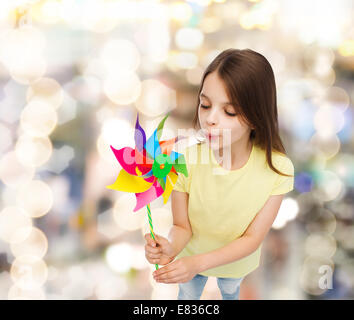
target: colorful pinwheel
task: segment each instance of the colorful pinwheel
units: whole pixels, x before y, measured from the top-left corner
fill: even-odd
[[[155,241],[151,216],[150,203],[162,195],[165,204],[167,202],[178,177],[178,173],[182,173],[187,177],[188,173],[183,154],[172,151],[173,145],[182,137],[177,137],[167,140],[159,141],[162,134],[164,123],[169,114],[164,117],[148,140],[146,142],[146,137],[145,132],[139,123],[139,115],[138,113],[135,128],[135,149],[127,147],[118,150],[111,146],[112,151],[122,168],[114,184],[105,187],[107,188],[125,192],[134,192],[136,197],[136,204],[134,212],[147,205],[147,210],[150,228],[150,234]],[[154,265],[158,270],[158,264]]]

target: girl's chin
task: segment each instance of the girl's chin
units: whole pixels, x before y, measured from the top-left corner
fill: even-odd
[[[220,150],[220,149],[228,147],[228,145],[222,143],[224,142],[220,141],[206,140],[206,142],[209,146],[211,149],[216,150]]]

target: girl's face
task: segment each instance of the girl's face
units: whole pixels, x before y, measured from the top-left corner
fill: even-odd
[[[201,128],[212,149],[219,149],[222,147],[226,147],[242,139],[248,139],[251,129],[241,118],[236,112],[230,103],[222,82],[216,72],[211,73],[205,78],[199,99],[198,114]]]

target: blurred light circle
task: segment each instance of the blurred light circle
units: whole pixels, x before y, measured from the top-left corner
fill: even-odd
[[[37,137],[41,137],[49,135],[54,129],[57,123],[57,115],[55,111],[49,104],[44,101],[38,100],[33,100],[28,103],[23,110],[21,114],[21,121],[20,119],[21,126],[25,133]]]
[[[333,135],[325,137],[316,132],[310,139],[310,143],[314,150],[314,153],[320,154],[326,158],[327,159],[329,159],[333,157],[338,154],[340,147],[340,142],[339,138],[335,135]]]
[[[295,188],[300,192],[308,192],[312,190],[314,184],[313,182],[313,178],[310,173],[304,172],[300,172],[296,174],[294,184]]]
[[[198,57],[195,53],[191,52],[180,52],[170,56],[168,61],[168,65],[171,65],[180,69],[192,69],[197,67],[198,65]]]
[[[162,236],[167,238],[170,230],[173,224],[173,219],[171,213],[170,215],[170,210],[164,207],[160,208],[155,207],[151,212],[151,216],[153,223],[154,229],[154,233],[156,233]],[[150,233],[150,227],[148,219],[145,219],[141,228],[143,238],[146,233]]]
[[[336,218],[334,214],[329,210],[324,208],[319,208],[318,211],[316,209],[316,214],[312,215],[311,216],[310,221],[307,222],[306,227],[307,231],[310,233],[322,232],[330,234],[334,233],[336,229]]]
[[[241,14],[239,21],[241,27],[246,30],[250,30],[250,29],[254,28],[256,23],[254,15],[249,11],[246,11]]]
[[[11,243],[10,247],[13,254],[16,257],[27,254],[41,258],[47,253],[48,247],[48,241],[44,233],[39,229],[33,226],[29,235],[23,241],[15,243]]]
[[[101,60],[102,60],[107,72],[112,73],[134,73],[137,69],[140,63],[140,55],[134,43],[128,40],[122,39],[115,39],[109,41],[105,44],[101,53]]]
[[[325,138],[333,135],[338,132],[343,128],[344,124],[344,117],[342,111],[338,108],[331,106],[321,106],[315,114],[314,117],[314,126],[317,131],[319,135]]]
[[[101,82],[97,77],[88,75],[89,76],[77,76],[70,81],[64,85],[64,90],[69,93],[71,97],[84,103],[91,105],[97,104],[101,98],[102,93]]]
[[[146,218],[147,220],[146,213],[146,208],[143,208],[135,212],[133,210],[136,204],[136,200],[135,195],[128,194],[124,194],[117,199],[114,205],[113,210],[113,214],[114,220],[118,226],[124,230],[131,231],[140,229]]]
[[[17,12],[14,10],[12,10],[12,5],[8,2],[2,1],[0,7],[1,5],[0,16],[0,25],[3,30],[10,29],[14,29],[18,20]],[[0,42],[1,44],[1,39]]]
[[[61,19],[61,14],[62,10],[61,3],[57,1],[53,0],[48,0],[44,2],[43,2],[40,8],[40,19],[42,23],[50,24],[54,24],[60,21]]]
[[[27,238],[31,231],[32,227],[32,220],[25,211],[21,208],[13,206],[8,206],[3,209],[0,213],[0,238],[9,243],[17,243],[22,241]]]
[[[27,101],[29,102],[34,99],[38,99],[42,100],[51,105],[55,109],[59,108],[63,101],[63,91],[59,83],[55,79],[43,77],[31,84],[27,90]]]
[[[48,269],[46,263],[42,259],[35,256],[30,255],[26,254],[18,257],[15,259],[11,267],[10,273],[15,285],[22,289],[27,290],[32,290],[42,286],[46,282],[48,274]]]
[[[102,123],[106,120],[110,120],[109,119],[114,117],[115,115],[116,110],[113,108],[108,104],[101,106],[96,112],[96,116],[97,122]]]
[[[316,256],[314,257],[309,257],[305,259],[300,276],[300,285],[303,290],[308,293],[312,295],[320,295],[324,293],[327,289],[326,288],[322,289],[320,286],[322,277],[326,276],[326,274],[320,272],[321,268],[326,267],[334,271],[334,264],[332,260],[328,258],[320,257]],[[331,274],[327,274],[327,276],[331,276]]]
[[[26,290],[22,289],[15,285],[14,285],[9,289],[8,296],[8,300],[46,300],[46,297],[43,288],[39,287],[40,288],[35,288],[31,290]]]
[[[132,246],[126,242],[116,243],[118,244],[110,245],[107,249],[105,255],[106,261],[109,267],[114,271],[120,273],[128,272],[132,266],[134,253]]]
[[[42,77],[45,73],[47,68],[47,64],[43,56],[37,55],[32,55],[29,53],[23,57],[10,66],[9,67],[9,72],[12,78],[19,83],[26,85],[28,85]]]
[[[177,1],[172,3],[168,6],[169,14],[170,18],[180,22],[184,22],[189,21],[193,14],[193,11],[189,3],[181,1]]]
[[[316,45],[310,45],[305,48],[303,56],[303,59],[305,66],[319,76],[324,76],[331,72],[334,60],[335,60],[335,55],[332,49],[323,47],[321,48]]]
[[[186,73],[186,78],[189,83],[195,85],[199,85],[202,78],[203,72],[202,68],[199,67],[195,67],[197,68],[187,70]]]
[[[283,200],[279,209],[279,211],[272,225],[272,228],[276,229],[280,229],[284,227],[288,222],[289,221],[294,220],[297,215],[299,211],[299,207],[298,202],[294,199],[288,197]]]
[[[58,124],[61,125],[65,123],[70,121],[76,117],[77,111],[77,103],[69,94],[65,93],[64,94],[63,102],[62,104],[58,111],[57,116],[58,114]]]
[[[331,201],[337,198],[340,194],[343,188],[343,183],[339,177],[333,172],[328,170],[323,170],[318,178],[319,187],[319,191],[323,192],[322,193],[322,199],[325,201]]]
[[[182,28],[177,31],[175,38],[176,43],[178,47],[182,50],[195,50],[197,49],[203,44],[204,36],[202,32],[199,29],[186,27],[187,28]]]
[[[157,80],[151,79],[142,81],[142,87],[141,94],[139,98],[136,102],[136,106],[139,111],[140,112],[150,117],[156,117],[164,114],[176,107],[176,94],[175,90],[168,87],[164,84]]]
[[[95,1],[88,1],[85,5],[85,9],[82,13],[82,17],[81,17],[83,25],[85,28],[92,31],[101,33],[110,31],[117,25],[119,21],[115,15],[116,11],[114,10],[113,3],[109,2]]]
[[[129,288],[126,280],[120,277],[115,277],[113,278],[108,280],[98,281],[98,282],[95,288],[95,296],[96,294],[98,300],[110,300],[122,298],[127,292]]]
[[[350,143],[351,140],[353,135],[354,112],[354,108],[348,108],[343,112],[344,120],[344,125],[342,129],[338,134],[338,136],[341,142],[344,143]]]
[[[128,73],[110,74],[104,81],[104,91],[107,97],[113,102],[117,104],[121,104],[123,105],[130,104],[137,100],[141,92],[141,83],[139,77],[134,73]]]
[[[329,167],[327,168],[336,173],[345,184],[346,186],[350,187],[354,187],[354,156],[353,154],[345,153],[341,152],[341,153],[337,155],[333,162],[328,166]]]
[[[119,118],[114,117],[104,121],[102,128],[102,136],[105,142],[117,149],[123,148],[128,146],[135,149],[135,139],[134,141],[135,128],[126,120]]]
[[[33,26],[28,25],[24,25],[19,28],[13,29],[8,30],[4,32],[3,37],[3,41],[0,42],[0,58],[8,68],[16,64],[20,60],[30,53],[36,55],[40,55],[45,47],[45,38],[41,30]]]
[[[15,151],[19,162],[26,166],[34,167],[38,167],[42,165],[48,161],[52,153],[52,144],[49,138],[45,137],[31,137],[27,135],[21,135],[18,140],[15,147]]]
[[[350,98],[348,94],[343,88],[339,87],[331,86],[333,87],[330,87],[326,90],[324,95],[323,100],[330,105],[334,106],[338,109],[335,110],[341,110],[339,111],[344,112],[347,108],[348,107],[350,102]]]
[[[349,39],[344,41],[339,45],[338,51],[342,56],[347,57],[354,56],[354,41],[353,39]]]
[[[304,141],[308,141],[315,132],[313,121],[314,115],[317,110],[316,106],[308,100],[299,102],[299,104],[294,104],[289,101],[283,106],[287,108],[280,111],[280,117],[283,121],[284,127],[287,128],[291,128],[294,135]],[[289,105],[293,106],[289,111]],[[288,100],[288,97],[284,98]]]
[[[33,177],[35,172],[34,168],[28,167],[19,162],[16,155],[14,151],[10,151],[4,155],[0,158],[0,178],[5,185],[11,187],[16,187],[31,180]]]
[[[11,131],[5,126],[0,123],[0,154],[4,154],[2,153],[11,146],[12,142],[12,138]]]
[[[353,225],[349,226],[341,224],[341,228],[336,232],[336,236],[338,237],[342,247],[349,251],[352,250],[354,250],[354,227]],[[346,217],[350,219],[352,212],[350,212],[350,214]],[[340,235],[337,234],[341,233],[340,234]]]
[[[150,284],[154,283],[154,285],[152,285],[153,289],[151,295],[151,299],[154,300],[164,300],[168,299],[169,300],[173,300],[177,298],[175,298],[178,294],[178,284],[174,283],[168,283],[170,284],[162,283],[157,283],[156,280],[155,281],[151,275],[151,279]],[[152,273],[153,272],[149,273],[152,274]]]
[[[53,193],[51,189],[45,182],[38,180],[33,180],[25,185],[19,189],[17,199],[17,204],[25,209],[28,214],[33,218],[37,218],[47,214],[53,205]]]
[[[106,161],[112,164],[117,165],[117,160],[114,155],[114,153],[113,153],[109,143],[105,141],[105,140],[102,133],[98,138],[96,144],[97,150],[99,155]]]
[[[210,16],[208,17],[203,18],[200,24],[200,29],[205,33],[212,33],[217,31],[221,29],[223,25],[223,22],[221,17],[219,16]]]
[[[148,262],[146,259],[145,255],[145,251],[144,246],[140,245],[133,245],[134,249],[134,254],[132,262],[132,267],[138,270],[142,270],[147,268],[148,266]]]
[[[330,234],[322,233],[313,233],[306,238],[305,243],[305,253],[309,256],[317,256],[327,258],[331,258],[334,254],[336,250],[336,240]]]

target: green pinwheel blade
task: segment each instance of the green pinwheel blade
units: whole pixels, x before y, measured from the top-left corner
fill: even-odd
[[[157,178],[157,179],[159,183],[163,189],[164,191],[166,187],[166,185],[164,179],[165,178]]]
[[[157,138],[159,142],[162,134],[162,133],[164,125],[164,124],[166,120],[169,115],[169,112],[160,122],[157,128]]]
[[[178,172],[184,174],[187,178],[188,176],[188,170],[187,170],[185,158],[183,154],[181,154],[176,160],[173,164],[174,169]]]

